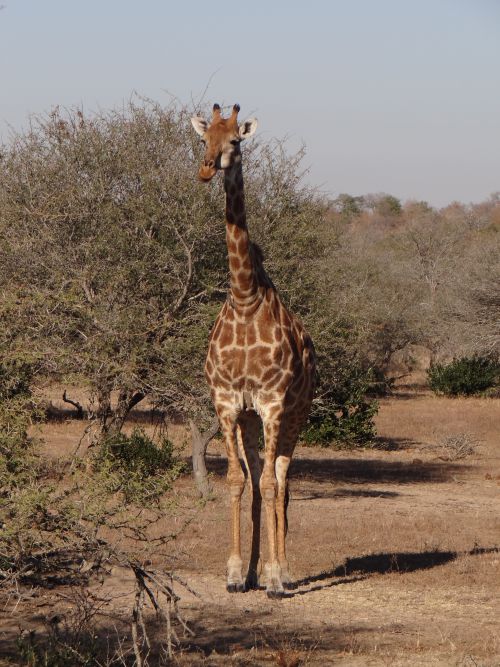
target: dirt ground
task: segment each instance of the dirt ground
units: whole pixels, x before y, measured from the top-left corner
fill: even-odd
[[[198,500],[188,473],[175,482],[173,510],[154,531],[172,533],[189,521],[173,544],[168,564],[160,553],[151,557],[155,567],[172,567],[200,597],[179,588],[180,607],[196,635],[186,638],[176,660],[183,665],[276,665],[287,667],[302,665],[441,665],[494,667],[500,665],[500,399],[447,399],[400,389],[395,396],[381,401],[377,422],[378,439],[374,449],[354,452],[298,447],[291,469],[291,500],[289,508],[288,556],[295,586],[282,601],[268,600],[263,590],[231,595],[225,591],[225,568],[229,539],[229,502],[224,484],[225,462],[220,443],[212,444],[208,459],[214,498],[204,504]],[[28,601],[4,607],[0,641],[12,642],[13,632],[27,632],[56,611],[63,614],[78,602],[66,591],[35,591]],[[102,601],[103,615],[115,621],[133,598],[130,574],[116,567],[106,579],[92,584],[90,593]],[[52,457],[69,457],[81,437],[83,423],[69,420],[43,426],[46,454]],[[467,452],[444,441],[451,436],[462,436],[473,449]],[[249,490],[244,491],[243,529],[249,535]],[[173,427],[172,436],[182,442],[183,432]]]

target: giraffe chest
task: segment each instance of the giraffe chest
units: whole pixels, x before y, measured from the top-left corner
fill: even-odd
[[[232,319],[225,319],[221,317],[214,328],[210,342],[205,369],[208,381],[212,388],[225,388],[238,392],[247,392],[253,395],[261,391],[286,390],[286,385],[291,379],[294,360],[293,349],[289,339],[275,321],[262,319],[257,319],[250,322],[239,322]]]

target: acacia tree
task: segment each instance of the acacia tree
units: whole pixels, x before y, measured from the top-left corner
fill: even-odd
[[[198,361],[212,314],[211,305],[224,278],[221,226],[216,218],[216,189],[193,188],[193,151],[186,112],[172,107],[165,110],[152,103],[130,104],[127,110],[85,118],[80,111],[61,114],[57,109],[47,118],[33,120],[29,131],[15,136],[2,153],[0,196],[0,274],[5,293],[10,295],[9,329],[18,349],[30,350],[46,373],[82,378],[92,390],[103,433],[120,429],[129,410],[151,393],[174,409],[184,409],[205,403]],[[111,404],[112,391],[117,393],[116,405]]]
[[[3,311],[9,333],[9,344],[26,354],[28,349],[43,373],[86,383],[92,392],[103,435],[120,430],[130,409],[147,395],[171,410],[207,420],[210,410],[202,369],[209,330],[226,292],[227,263],[223,219],[223,194],[220,179],[209,188],[196,183],[199,145],[192,132],[187,110],[173,106],[166,108],[141,99],[122,110],[85,117],[81,111],[55,111],[46,117],[33,119],[29,131],[14,136],[2,152],[0,187],[0,280],[4,290]],[[305,315],[310,309],[306,286],[313,278],[303,267],[305,257],[316,253],[314,223],[321,223],[324,207],[310,190],[300,184],[300,153],[289,157],[279,141],[262,144],[255,142],[246,150],[248,193],[252,232],[271,252],[280,246],[270,271],[286,286],[289,299],[299,301]]]

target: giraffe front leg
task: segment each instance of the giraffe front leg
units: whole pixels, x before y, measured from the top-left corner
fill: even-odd
[[[268,546],[268,559],[265,567],[266,579],[266,591],[269,598],[280,598],[284,596],[284,590],[281,573],[281,568],[278,557],[276,498],[278,486],[275,471],[276,453],[280,422],[280,418],[264,421],[265,445],[265,451],[264,466],[260,482],[261,495],[264,503],[267,528]]]
[[[240,543],[240,519],[241,497],[245,483],[237,484],[230,483],[232,541],[230,555],[227,562],[227,591],[231,593],[245,591],[245,584],[242,573],[242,563]]]
[[[245,477],[238,458],[235,424],[230,420],[221,420],[221,427],[225,438],[228,464],[227,480],[230,492],[231,510],[231,549],[227,565],[227,592],[243,592],[245,588],[242,572],[240,521],[241,499],[245,483]]]

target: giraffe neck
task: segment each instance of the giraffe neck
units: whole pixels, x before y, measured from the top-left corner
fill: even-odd
[[[246,221],[243,178],[241,160],[241,156],[232,167],[225,170],[224,182],[226,197],[226,239],[228,251],[231,293],[233,302],[236,307],[245,309],[252,305],[260,296],[258,280],[252,259],[252,251]]]

